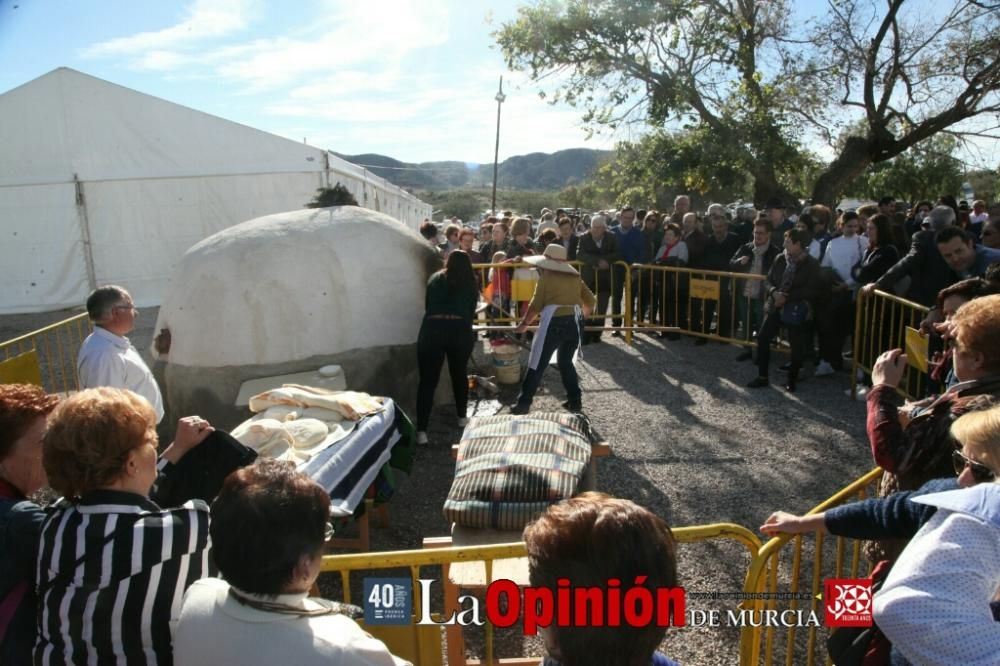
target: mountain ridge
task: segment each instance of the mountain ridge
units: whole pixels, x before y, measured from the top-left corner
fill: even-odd
[[[498,164],[498,187],[505,189],[532,190],[559,190],[571,185],[584,182],[591,177],[599,166],[611,156],[611,151],[582,148],[574,148],[548,153],[532,153],[510,157]],[[433,161],[417,163],[406,163],[388,156],[372,153],[349,155],[334,153],[339,157],[362,167],[400,187],[416,190],[440,191],[464,187],[492,186],[493,163],[480,164],[457,161]]]

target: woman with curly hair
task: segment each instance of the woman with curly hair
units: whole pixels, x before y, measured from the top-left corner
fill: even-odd
[[[71,663],[166,664],[172,663],[170,621],[172,609],[180,604],[185,587],[208,573],[208,506],[198,499],[175,509],[163,510],[149,495],[159,473],[170,476],[174,464],[214,430],[200,417],[181,418],[174,443],[158,456],[155,412],[149,402],[131,391],[104,387],[85,390],[64,399],[51,415],[42,448],[42,462],[51,487],[63,496],[49,511],[41,527],[37,561],[38,634],[33,663],[43,666]]]

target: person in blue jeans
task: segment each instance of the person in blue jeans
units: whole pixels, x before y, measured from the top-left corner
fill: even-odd
[[[570,411],[580,411],[582,407],[582,394],[573,360],[581,340],[581,318],[592,311],[597,299],[566,259],[566,249],[562,245],[553,244],[546,247],[543,255],[523,258],[538,269],[540,274],[524,317],[516,330],[523,334],[538,315],[542,317],[532,344],[527,373],[523,381],[517,404],[511,409],[511,414],[527,414],[552,354],[557,353],[559,371],[568,399],[563,406]]]

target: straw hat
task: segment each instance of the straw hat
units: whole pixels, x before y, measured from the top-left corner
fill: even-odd
[[[530,256],[522,257],[523,261],[532,264],[536,267],[557,272],[572,274],[576,275],[578,274],[575,268],[567,262],[567,252],[565,247],[557,243],[547,245],[542,256]]]

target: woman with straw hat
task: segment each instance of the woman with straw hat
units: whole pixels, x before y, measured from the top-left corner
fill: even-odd
[[[568,399],[562,406],[571,411],[580,411],[582,407],[579,379],[574,366],[574,358],[579,347],[581,335],[580,321],[582,316],[589,315],[596,303],[595,296],[580,278],[575,268],[568,263],[566,249],[560,244],[553,244],[546,247],[542,255],[522,258],[539,270],[539,278],[524,317],[517,328],[517,332],[524,333],[537,316],[541,317],[538,330],[532,344],[528,371],[524,379],[517,403],[511,410],[511,414],[527,414],[549,359],[556,351],[560,374]]]

